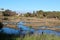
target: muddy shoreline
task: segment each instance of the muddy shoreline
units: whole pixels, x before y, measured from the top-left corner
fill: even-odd
[[[31,17],[18,17],[20,18],[6,20],[0,20],[3,22],[7,21],[10,22],[16,22],[17,23],[22,21],[25,22],[24,25],[30,27],[28,26],[32,26],[34,28],[38,28],[40,26],[45,26],[50,27],[48,29],[54,30],[58,30],[59,32],[60,28],[54,28],[55,26],[60,26],[60,20],[58,19],[51,18],[49,19],[45,18],[41,18]],[[12,24],[7,24],[8,27],[12,28],[16,28],[17,30],[17,26]],[[52,28],[52,27],[53,27],[53,28]]]

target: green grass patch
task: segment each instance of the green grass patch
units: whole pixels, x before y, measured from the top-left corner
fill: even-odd
[[[15,39],[18,40],[60,40],[60,36],[52,35],[45,34],[41,35],[33,35],[31,36],[27,35],[23,38],[18,37],[18,38]]]

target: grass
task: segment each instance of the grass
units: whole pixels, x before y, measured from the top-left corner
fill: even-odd
[[[21,38],[19,37],[15,39],[17,40],[60,40],[60,36],[52,35],[45,34],[41,35],[34,35],[30,36],[26,35],[25,38]]]
[[[12,35],[7,34],[3,33],[0,33],[0,40],[60,40],[60,36],[55,35],[51,34],[35,34],[31,35],[27,34],[23,39],[22,35],[20,38],[18,34],[17,36],[12,34]]]

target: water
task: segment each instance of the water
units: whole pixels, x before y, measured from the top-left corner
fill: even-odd
[[[5,27],[7,28],[2,28],[3,32],[7,34],[20,34],[20,32],[21,34],[20,29],[16,30],[16,29]],[[29,27],[22,25],[25,23],[23,22],[19,22],[17,25],[18,28],[23,28],[22,29],[23,31],[22,34],[26,33],[25,34],[29,31],[32,32],[34,32],[34,29],[32,28],[30,29]],[[1,31],[1,30],[0,29],[0,31]]]
[[[28,30],[34,31],[34,29],[32,27],[31,29],[28,27],[23,25],[24,23],[23,22],[19,22],[17,26],[19,27],[17,28],[21,28],[25,31],[29,31]]]
[[[60,28],[60,26],[55,26],[55,28]]]
[[[60,32],[59,32],[52,30],[37,30],[36,32],[40,34],[42,34],[42,32],[46,34],[48,34],[59,35],[60,37]]]
[[[10,28],[3,28],[3,32],[9,34],[18,34],[19,32],[20,31]]]
[[[18,28],[22,28],[23,30],[22,34],[26,34],[28,31],[36,33],[34,32],[36,32],[40,34],[43,32],[47,34],[51,34],[60,35],[60,32],[55,31],[51,30],[36,30],[32,28],[30,28],[26,26],[22,25],[25,23],[23,22],[19,22],[17,25]],[[16,30],[11,28],[4,28],[2,29],[4,33],[11,34],[16,34],[16,35],[21,33],[20,30],[21,29]],[[1,30],[0,29],[0,31],[1,31]]]
[[[49,27],[46,26],[39,26],[38,29],[44,29],[45,27],[45,29]]]

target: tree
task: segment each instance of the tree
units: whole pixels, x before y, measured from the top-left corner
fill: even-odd
[[[31,17],[32,16],[31,13],[27,12],[27,13],[23,15],[26,17]]]
[[[4,11],[4,8],[0,8],[0,11]]]
[[[4,10],[4,8],[1,8],[1,10]]]
[[[36,10],[37,17],[42,18],[43,18],[43,11],[41,10],[37,11]]]
[[[4,11],[3,12],[3,16],[10,16],[11,10],[6,10]]]
[[[2,12],[3,14],[3,16],[11,16],[16,15],[16,12],[14,11],[12,11],[8,9]]]
[[[35,17],[37,16],[35,11],[33,11],[32,16]]]

